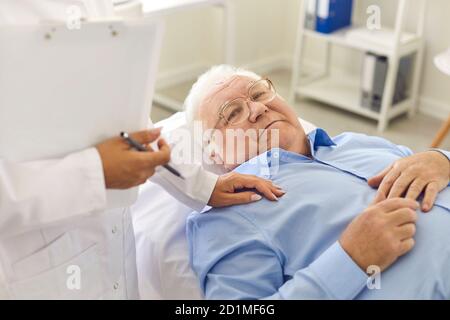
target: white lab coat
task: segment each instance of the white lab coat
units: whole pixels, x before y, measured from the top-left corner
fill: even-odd
[[[133,226],[128,208],[106,210],[106,193],[101,160],[96,149],[92,148],[59,159],[21,163],[13,163],[0,159],[0,299],[12,298],[19,299],[135,299],[139,297],[137,280]],[[161,184],[170,193],[196,210],[200,210],[207,202],[217,181],[216,175],[203,171],[200,165],[180,165],[176,167],[186,179],[182,180],[163,170],[159,170],[153,180]],[[1,0],[0,5],[0,22],[17,23],[14,12],[27,12],[22,17],[28,22],[39,22],[41,18],[56,20],[59,12],[64,12],[61,0]],[[67,0],[66,3],[89,4],[91,12],[109,14],[111,9],[107,2],[94,0]],[[56,12],[51,10],[52,6],[56,8]]]

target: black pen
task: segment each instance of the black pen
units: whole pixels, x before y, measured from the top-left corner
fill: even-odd
[[[138,142],[131,138],[127,132],[122,132],[121,131],[120,136],[127,141],[129,145],[139,151],[143,152],[148,151],[144,146],[138,143]],[[185,178],[175,169],[169,165],[163,165],[164,168],[176,176],[184,180]]]

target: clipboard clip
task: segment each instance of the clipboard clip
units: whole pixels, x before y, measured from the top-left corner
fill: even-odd
[[[83,29],[83,25],[93,25],[98,24],[107,25],[106,31],[113,37],[117,37],[119,34],[119,28],[115,27],[123,24],[125,20],[121,17],[99,18],[87,19],[84,17],[68,16],[66,21],[58,20],[51,20],[47,19],[41,21],[40,25],[45,27],[48,29],[44,34],[44,39],[48,41],[52,39],[56,33],[60,30],[69,31],[79,31]]]

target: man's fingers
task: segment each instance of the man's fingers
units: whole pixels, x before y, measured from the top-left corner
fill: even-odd
[[[137,132],[130,134],[130,137],[137,142],[143,145],[146,145],[154,141],[159,137],[161,132],[161,128],[157,128],[155,129],[145,130]]]
[[[411,184],[408,189],[408,191],[406,195],[406,198],[414,200],[416,200],[422,192],[426,186],[426,183],[420,179],[415,179]]]
[[[409,223],[398,227],[397,231],[401,241],[404,241],[414,237],[416,233],[416,225],[413,223]]]
[[[424,212],[428,212],[433,208],[434,204],[435,201],[439,191],[438,184],[435,182],[431,182],[426,186],[425,191],[424,198],[422,202],[422,209]]]
[[[400,256],[404,255],[413,249],[415,245],[415,240],[412,238],[405,240],[401,242],[400,247]]]
[[[418,202],[410,199],[398,198],[392,198],[394,199],[389,199],[385,200],[378,204],[376,205],[383,209],[384,212],[393,212],[399,209],[407,208],[411,209],[416,210],[420,207],[419,206]]]
[[[375,205],[381,202],[386,200],[386,196],[383,193],[377,192],[371,204],[372,205],[370,206]]]
[[[381,171],[380,173],[373,177],[368,180],[368,184],[372,187],[375,188],[379,186],[386,175],[392,168],[392,166],[390,166]]]
[[[392,220],[395,226],[399,226],[399,227],[407,224],[411,224],[416,222],[418,217],[416,212],[412,209],[408,208],[402,208],[404,209],[399,209],[391,213],[390,214],[392,218]]]
[[[391,188],[388,197],[387,195],[388,200],[390,198],[396,198],[402,196],[406,191],[414,179],[414,176],[409,175],[405,174],[401,174],[395,181]]]
[[[383,179],[378,189],[378,193],[387,198],[392,186],[399,176],[400,176],[400,172],[396,170],[392,169],[387,174]]]

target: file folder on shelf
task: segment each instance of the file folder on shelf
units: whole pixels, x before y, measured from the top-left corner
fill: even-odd
[[[380,112],[381,109],[385,86],[388,69],[388,57],[376,55],[372,53],[365,53],[361,82],[361,88],[362,92],[361,97],[361,106],[376,112]],[[397,76],[395,90],[392,104],[395,105],[407,99],[410,79],[414,55],[408,55],[401,59]]]
[[[400,61],[398,73],[393,101],[394,106],[395,105],[405,100],[408,96],[409,86],[411,78],[411,73],[413,62],[414,54],[403,57]]]
[[[364,58],[363,65],[361,81],[361,87],[362,93],[361,104],[363,108],[371,109],[373,91],[377,58],[374,54],[367,53]]]
[[[352,12],[353,4],[353,0],[318,0],[317,6],[317,10],[316,31],[323,33],[328,34],[351,25]]]

